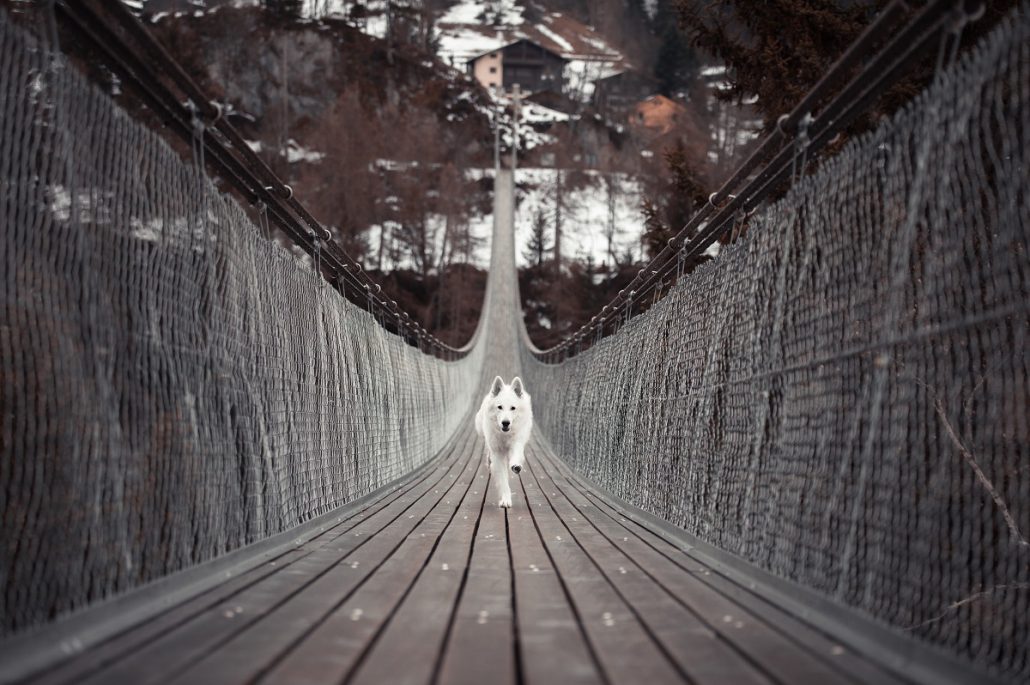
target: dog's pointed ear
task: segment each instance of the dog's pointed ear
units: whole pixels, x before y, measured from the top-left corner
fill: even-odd
[[[521,398],[523,396],[524,392],[523,382],[522,382],[520,377],[515,377],[512,382],[511,386],[516,396]]]
[[[503,379],[499,376],[496,376],[492,384],[491,391],[491,396],[497,396],[501,391],[503,389],[504,383]]]

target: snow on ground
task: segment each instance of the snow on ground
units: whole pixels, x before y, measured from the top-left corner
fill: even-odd
[[[607,234],[609,223],[608,187],[602,173],[587,170],[587,181],[584,187],[566,190],[563,200],[562,221],[562,243],[564,257],[591,261],[595,265],[610,264]],[[534,217],[541,212],[547,222],[547,243],[553,244],[554,216],[554,183],[556,171],[550,168],[526,168],[517,170],[517,204],[515,217],[516,261],[520,267],[529,265],[525,254],[531,234]],[[614,226],[614,250],[620,258],[628,252],[637,260],[643,259],[640,237],[644,229],[643,217],[640,210],[641,194],[639,182],[627,174],[615,174],[613,186]],[[477,241],[471,262],[479,268],[487,268],[489,264],[493,219],[491,212],[469,218],[469,233]],[[365,233],[369,248],[365,266],[372,269],[377,266],[380,236],[384,226],[376,224]],[[414,264],[409,254],[395,255],[397,259],[391,259],[387,248],[384,252],[383,267],[388,270],[413,268]],[[429,222],[434,234],[434,253],[438,255],[442,245],[443,217],[430,216]],[[465,176],[471,180],[494,177],[493,168],[468,169]],[[383,223],[388,231],[397,230],[397,225],[388,221]]]
[[[280,150],[279,154],[286,157],[288,163],[292,164],[299,162],[317,163],[322,161],[326,157],[325,153],[309,149],[299,144],[296,140],[291,138],[288,141],[284,150]],[[265,147],[262,141],[256,141],[244,140],[248,147],[255,153],[261,153]]]
[[[564,256],[589,261],[596,265],[611,263],[607,234],[609,230],[609,189],[603,173],[587,170],[587,183],[580,188],[566,190],[563,198],[562,221],[562,251]],[[539,213],[547,220],[547,242],[553,243],[555,204],[554,190],[557,170],[548,168],[527,168],[516,171],[518,192],[515,222],[516,234],[516,259],[520,267],[528,264],[524,254],[532,231],[532,222]],[[614,213],[614,231],[613,250],[620,258],[629,251],[635,259],[642,259],[640,237],[644,229],[643,215],[640,210],[641,194],[639,182],[627,174],[614,174],[612,186],[612,198]]]
[[[365,33],[374,37],[383,38],[386,34],[387,22],[386,18],[387,0],[365,0],[359,4],[353,0],[303,0],[302,10],[302,16],[314,20],[326,18],[345,19]],[[350,14],[360,6],[364,11],[360,18],[352,18]],[[254,0],[236,0],[237,3],[248,3]],[[396,6],[397,2],[393,0]]]
[[[585,102],[590,100],[594,90],[594,81],[608,77],[625,70],[619,61],[592,59],[570,59],[566,65],[564,73],[566,84],[566,89],[572,98]]]
[[[520,107],[520,123],[530,123],[564,122],[569,120],[573,117],[568,114],[546,107],[537,103],[529,102],[525,102]]]
[[[402,269],[417,269],[410,252],[398,250],[399,246],[388,239],[383,247],[382,264],[379,263],[380,239],[385,226],[388,237],[400,231],[401,227],[396,221],[387,220],[379,224],[374,224],[369,227],[365,235],[368,247],[364,268],[381,268],[387,271]],[[431,213],[426,216],[427,233],[431,246],[430,258],[436,263],[443,248],[446,220],[442,215]],[[385,198],[384,204],[396,206],[397,198]]]
[[[310,163],[319,163],[326,155],[324,153],[306,148],[302,146],[295,140],[291,138],[288,142],[285,152],[288,163],[295,163],[303,161]]]
[[[441,60],[457,70],[465,71],[467,59],[489,52],[495,51],[508,43],[501,31],[491,31],[485,32],[461,30],[448,28],[438,29],[437,35],[439,43],[438,54]]]
[[[556,139],[553,135],[535,130],[530,124],[538,124],[569,121],[573,117],[564,113],[534,102],[523,101],[520,105],[519,140],[520,150],[525,151],[555,143]],[[492,93],[493,98],[499,105],[498,109],[483,112],[492,120],[499,123],[501,144],[504,148],[511,149],[513,142],[513,123],[511,113],[512,98],[507,93]]]
[[[452,7],[439,19],[439,23],[470,24],[479,24],[496,23],[511,26],[522,24],[524,20],[522,15],[524,11],[517,0],[466,0]]]

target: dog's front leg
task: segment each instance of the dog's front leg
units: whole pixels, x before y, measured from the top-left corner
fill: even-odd
[[[503,458],[495,455],[491,455],[491,472],[496,484],[498,499],[498,506],[504,508],[510,508],[512,505],[512,497],[508,479],[508,470]]]
[[[524,466],[525,462],[524,445],[515,445],[512,456],[509,462],[510,468],[515,474],[519,474]]]

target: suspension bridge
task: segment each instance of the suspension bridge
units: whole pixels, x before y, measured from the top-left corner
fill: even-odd
[[[1030,388],[1027,371],[1030,87],[1030,17],[1024,4],[976,47],[958,57],[955,3],[930,3],[872,57],[862,51],[903,13],[893,2],[819,86],[862,62],[864,71],[814,117],[807,98],[661,256],[588,325],[553,350],[536,350],[522,325],[514,256],[515,170],[496,169],[490,270],[480,324],[466,347],[448,348],[421,329],[343,252],[123,9],[106,22],[93,3],[57,2],[36,29],[0,13],[0,260],[3,264],[0,330],[0,681],[47,683],[867,683],[1024,682],[1030,675]],[[538,419],[525,470],[513,479],[514,506],[498,509],[472,414],[494,375],[524,377]],[[807,174],[797,172],[919,46],[941,38],[937,75],[924,94]],[[60,51],[59,21],[88,37],[186,149],[91,83]],[[728,232],[739,232],[714,261],[683,274],[683,260]],[[304,260],[267,238],[270,220],[294,240]],[[767,192],[789,176],[791,189],[773,202]],[[155,79],[145,65],[163,62],[169,70]]]

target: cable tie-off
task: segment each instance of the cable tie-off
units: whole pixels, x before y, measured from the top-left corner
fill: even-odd
[[[220,122],[223,117],[224,111],[224,107],[217,100],[212,100],[208,102],[216,111],[215,115],[209,125],[210,127],[216,126]]]
[[[789,137],[789,133],[784,126],[790,117],[790,113],[781,115],[778,119],[777,118],[776,127],[779,132],[786,137]]]

